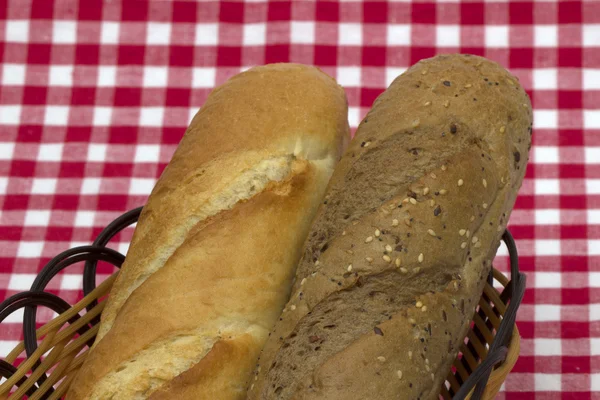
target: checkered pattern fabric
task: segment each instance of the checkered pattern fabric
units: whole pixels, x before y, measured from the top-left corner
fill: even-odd
[[[518,325],[523,338],[519,362],[506,381],[499,399],[600,399],[600,2],[594,1],[406,1],[232,1],[214,2],[110,0],[1,0],[0,13],[0,299],[29,288],[35,275],[49,258],[70,247],[90,242],[107,223],[123,212],[143,204],[196,110],[201,106],[212,88],[237,72],[257,64],[290,61],[317,65],[345,86],[350,106],[350,125],[355,128],[374,100],[396,76],[420,59],[440,53],[461,52],[483,55],[501,63],[517,75],[532,98],[535,118],[532,157],[510,224],[520,252],[521,267],[528,275],[529,287],[519,313]],[[81,266],[72,266],[50,284],[50,289],[71,303],[81,296]],[[20,340],[20,314],[10,317],[0,328],[0,356],[4,355]],[[133,230],[129,229],[114,240],[114,247],[125,252]],[[508,254],[501,248],[495,264],[506,270]],[[40,320],[48,320],[53,314],[39,310]],[[106,277],[113,269],[104,265],[99,272]]]

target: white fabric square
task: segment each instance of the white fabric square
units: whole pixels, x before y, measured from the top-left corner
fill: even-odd
[[[166,87],[168,79],[168,67],[160,67],[153,66],[149,67],[144,67],[143,84],[144,87]]]
[[[98,194],[100,190],[101,183],[101,179],[99,178],[84,178],[82,183],[81,190],[81,194],[85,195],[88,194]]]
[[[355,23],[339,23],[338,26],[338,43],[341,45],[362,45],[362,28],[361,24]]]
[[[262,23],[255,24],[243,24],[243,35],[242,42],[244,46],[263,45],[266,43],[266,24]]]
[[[74,223],[76,227],[90,227],[94,226],[95,211],[77,211],[75,216],[75,220]]]
[[[213,67],[199,67],[197,68],[193,68],[192,85],[193,88],[212,88],[215,86],[216,78],[216,69]]]
[[[534,338],[535,354],[537,356],[558,356],[562,355],[561,339],[549,338]]]
[[[596,147],[586,146],[584,149],[585,159],[585,163],[588,164],[599,164],[600,162],[600,147]]]
[[[62,143],[58,143],[54,144],[41,144],[39,148],[39,152],[37,158],[40,161],[59,161],[62,159],[63,145]]]
[[[110,87],[115,86],[116,80],[116,74],[117,70],[115,66],[98,66],[98,74],[97,83],[99,87]]]
[[[118,245],[117,251],[122,254],[125,255],[127,254],[130,244],[129,242],[120,242]]]
[[[560,240],[554,240],[536,239],[535,242],[535,254],[539,256],[560,256],[561,252]]]
[[[72,82],[73,72],[74,66],[56,66],[52,65],[54,66],[50,66],[49,75],[49,84],[52,86],[72,86]]]
[[[3,64],[2,69],[2,85],[23,85],[25,81],[25,74],[26,72],[25,65],[21,64]]]
[[[387,45],[402,45],[406,46],[411,44],[411,26],[407,24],[389,24],[387,27]]]
[[[559,152],[558,147],[552,146],[535,146],[534,151],[535,163],[538,164],[542,163],[547,164],[555,164],[559,163]]]
[[[75,21],[55,20],[53,23],[53,35],[52,39],[53,43],[58,44],[72,44],[76,43],[77,30],[77,26]]]
[[[109,126],[111,123],[112,109],[109,107],[94,107],[93,122],[93,126]]]
[[[24,309],[22,308],[17,310],[16,310],[5,318],[2,323],[17,323],[22,324],[23,320],[24,313]],[[30,286],[25,289],[25,290],[29,290]]]
[[[600,89],[600,69],[583,69],[583,89],[585,90],[596,89]]]
[[[534,110],[534,128],[541,129],[547,128],[550,129],[558,127],[558,112],[554,110]]]
[[[534,287],[536,288],[561,288],[561,273],[557,272],[535,272]]]
[[[58,126],[63,126],[67,125],[68,121],[69,111],[69,106],[52,106],[48,105],[45,109],[44,123],[47,125]]]
[[[17,255],[18,257],[27,258],[37,258],[41,256],[43,250],[44,242],[40,241],[21,241],[18,248]],[[25,287],[21,286],[13,288],[16,290],[28,290],[33,280],[29,281],[29,277],[24,274],[16,274],[22,277],[15,280],[22,282],[25,278],[30,284]],[[12,275],[11,280],[16,275]],[[10,282],[8,287],[11,288]],[[35,275],[32,276],[35,278]],[[24,285],[27,283],[23,283]]]
[[[592,256],[596,256],[600,255],[600,240],[588,240],[588,255]]]
[[[153,188],[155,183],[154,179],[137,178],[133,178],[131,181],[129,192],[130,195],[149,195]]]
[[[81,289],[83,285],[82,276],[79,274],[63,274],[60,287],[61,290],[77,290]]]
[[[360,86],[361,80],[361,67],[337,67],[337,80],[340,85],[350,87],[355,87]]]
[[[313,44],[315,40],[315,22],[309,22],[291,21],[291,43],[300,44]]]
[[[560,321],[560,306],[556,305],[534,305],[535,315],[535,322],[554,321]]]
[[[349,107],[348,112],[348,119],[350,127],[354,128],[358,126],[360,122],[360,108],[358,107]]]
[[[29,21],[25,20],[10,20],[10,19],[5,22],[5,34],[6,42],[16,42],[23,43],[28,42],[29,38]]]
[[[101,26],[101,44],[119,44],[119,33],[120,27],[119,23],[115,22],[102,22]]]
[[[21,106],[17,105],[9,105],[11,106],[0,105],[0,124],[9,125],[16,125],[20,123],[21,110]]]
[[[147,24],[146,41],[147,45],[167,45],[170,43],[171,35],[171,24],[167,23],[157,23],[151,22]]]
[[[536,209],[535,212],[535,225],[560,225],[560,209]]]
[[[553,90],[557,89],[558,86],[557,69],[551,68],[544,68],[540,69],[533,69],[533,89],[538,90],[552,89]]]
[[[25,215],[24,226],[48,226],[50,219],[50,211],[46,210],[28,210]]]
[[[214,23],[207,24],[202,23],[196,24],[195,41],[195,45],[218,45],[218,24]]]
[[[0,194],[5,194],[7,193],[8,179],[9,178],[4,177],[0,177]]]
[[[600,24],[583,24],[583,46],[600,46]]]
[[[7,340],[0,340],[0,358],[4,359],[19,343],[19,341]],[[9,319],[13,318],[13,314],[5,319],[5,322],[10,322]],[[21,319],[17,321],[12,321],[15,322],[22,323],[22,316]],[[3,378],[2,383],[6,382]]]
[[[598,110],[584,110],[584,128],[589,129],[599,129],[600,127],[600,111]]]
[[[600,338],[590,338],[590,346],[591,356],[596,356],[600,355]]]
[[[508,26],[497,26],[491,25],[489,26],[485,26],[485,43],[486,47],[495,48],[504,48],[508,47],[509,43],[509,33]]]
[[[187,125],[189,125],[199,110],[196,108],[190,108],[188,111],[188,121]]]
[[[160,107],[141,107],[140,120],[139,122],[141,126],[156,126],[154,127],[162,126],[164,113],[164,108]]]
[[[535,179],[535,195],[559,195],[560,191],[559,179]]]
[[[11,160],[13,157],[13,155],[15,147],[15,143],[4,143],[0,142],[0,160]]]
[[[599,288],[600,286],[600,272],[591,272],[588,274],[589,286],[589,287],[594,288]]]
[[[600,304],[590,304],[589,307],[589,320],[592,321],[600,321]]]
[[[10,279],[8,285],[8,290],[21,291],[29,290],[35,279],[37,275],[33,274],[23,274],[15,273],[10,275]],[[41,246],[42,242],[21,242],[21,245],[19,247],[19,257],[30,258],[35,258],[41,256]],[[39,251],[39,254],[33,257],[31,252],[21,253],[21,249],[22,247],[24,252],[29,250],[33,252]],[[28,249],[28,245],[34,243],[36,244],[30,249]]]
[[[586,188],[586,193],[589,194],[600,194],[600,179],[587,179],[585,180]]]
[[[160,145],[137,145],[136,150],[134,162],[150,162],[155,163],[159,161],[160,155]]]
[[[32,194],[54,194],[57,182],[57,179],[53,178],[34,178],[31,191]]]
[[[600,209],[588,209],[587,212],[587,223],[590,224],[600,224]]]
[[[552,374],[534,373],[535,391],[545,392],[554,391],[560,392],[562,387],[561,382],[561,374]]]
[[[407,68],[386,67],[386,87],[388,87],[396,78],[407,70]]]
[[[106,158],[107,146],[106,144],[93,144],[93,143],[88,145],[87,161],[101,161],[99,162],[105,161]]]
[[[436,28],[436,45],[439,47],[460,47],[460,27],[457,25],[438,25]]]
[[[558,47],[558,27],[555,25],[535,25],[534,28],[534,43],[535,47]]]

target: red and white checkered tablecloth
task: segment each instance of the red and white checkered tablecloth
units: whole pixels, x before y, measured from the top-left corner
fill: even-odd
[[[600,1],[445,1],[440,3],[417,1],[246,1],[215,2],[108,0],[0,0],[0,299],[29,288],[35,275],[49,258],[70,247],[89,243],[107,223],[126,210],[142,205],[192,117],[213,87],[241,70],[259,64],[290,61],[317,65],[345,86],[350,106],[350,125],[355,128],[374,100],[398,74],[420,59],[440,53],[463,52],[486,56],[501,63],[517,75],[532,98],[535,119],[531,162],[509,226],[519,247],[521,267],[528,275],[528,289],[517,321],[523,339],[520,359],[505,383],[500,399],[600,399]],[[51,283],[50,289],[72,303],[81,296],[81,266],[73,266]],[[21,339],[21,314],[15,314],[0,326],[0,358]],[[132,232],[129,228],[114,244],[124,253]],[[506,251],[501,249],[495,264],[507,268]],[[106,276],[113,270],[105,265],[99,271]],[[39,310],[42,321],[53,314]]]

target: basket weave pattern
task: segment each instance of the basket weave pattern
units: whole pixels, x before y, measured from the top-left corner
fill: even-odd
[[[105,305],[104,299],[109,292],[116,277],[116,273],[95,288],[95,266],[97,260],[106,258],[100,256],[108,240],[126,226],[136,221],[139,214],[139,208],[116,220],[104,230],[94,244],[98,247],[98,251],[91,246],[84,246],[89,253],[72,251],[76,254],[84,253],[65,262],[66,257],[55,262],[52,268],[45,268],[38,278],[44,284],[61,269],[76,262],[87,261],[84,291],[88,293],[83,299],[35,331],[35,340],[33,334],[36,306],[48,306],[56,310],[58,299],[46,293],[34,290],[13,296],[0,305],[0,322],[17,309],[25,307],[24,330],[27,339],[17,345],[0,365],[0,374],[7,379],[0,386],[0,399],[20,399],[26,396],[30,399],[59,399],[64,396],[77,372],[81,366],[97,333],[99,318]],[[525,277],[517,271],[516,250],[510,234],[506,233],[504,238],[511,254],[511,270],[513,282],[495,268],[486,286],[472,320],[471,327],[444,385],[440,388],[440,396],[444,399],[493,399],[518,358],[520,339],[514,318],[524,290]],[[19,366],[14,365],[23,352],[28,356]],[[503,287],[501,292],[492,286],[494,278]],[[112,261],[118,267],[122,261],[122,256]],[[31,330],[28,344],[26,329]]]

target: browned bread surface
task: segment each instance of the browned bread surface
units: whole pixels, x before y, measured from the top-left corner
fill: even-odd
[[[349,139],[346,96],[333,79],[315,68],[292,64],[277,64],[252,69],[236,76],[212,92],[191,123],[172,159],[156,185],[142,213],[124,264],[108,299],[97,340],[69,391],[67,399],[130,399],[163,398],[166,393],[177,393],[177,399],[242,399],[262,345],[288,298],[294,270],[301,255],[301,248],[334,167]]]
[[[532,115],[530,100],[515,78],[497,64],[476,56],[445,55],[421,61],[402,75],[376,100],[335,171],[329,185],[326,200],[318,212],[298,267],[291,297],[266,344],[248,392],[248,399],[435,399],[464,338],[524,176],[530,142]]]

